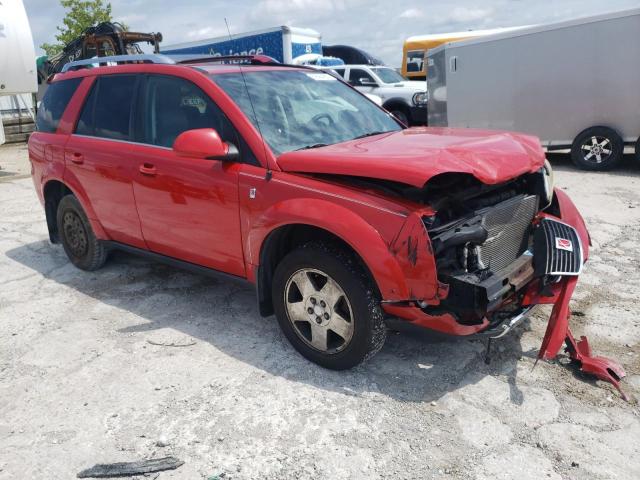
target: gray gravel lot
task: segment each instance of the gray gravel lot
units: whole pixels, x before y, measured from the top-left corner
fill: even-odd
[[[87,274],[70,266],[61,247],[48,244],[44,216],[30,179],[3,179],[0,188],[0,479],[66,479],[94,464],[174,455],[186,463],[176,471],[159,473],[158,479],[206,479],[221,474],[232,479],[311,478],[346,479],[624,479],[640,478],[640,412],[637,403],[625,403],[610,386],[577,373],[564,359],[533,365],[544,330],[544,311],[496,346],[492,364],[483,363],[485,343],[479,339],[442,339],[426,333],[406,331],[391,335],[382,351],[370,362],[346,373],[326,371],[306,361],[289,346],[273,318],[258,317],[253,288],[244,284],[215,281],[124,254],[114,254],[103,270]],[[640,320],[638,313],[640,286],[640,167],[629,161],[622,171],[594,174],[575,171],[563,156],[555,159],[557,184],[565,188],[584,213],[595,245],[573,301],[572,310],[584,313],[571,321],[576,335],[587,334],[596,353],[618,359],[629,373],[623,388],[640,397]]]

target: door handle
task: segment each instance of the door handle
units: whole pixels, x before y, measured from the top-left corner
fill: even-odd
[[[151,176],[155,176],[157,172],[156,173],[156,169],[154,165],[149,163],[145,163],[141,165],[140,164],[139,169],[140,173],[144,175]]]
[[[76,164],[82,164],[84,161],[84,156],[79,152],[73,152],[70,159],[71,161],[72,162]]]

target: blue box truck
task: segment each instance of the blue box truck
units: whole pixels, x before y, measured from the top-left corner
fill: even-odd
[[[193,42],[171,45],[162,47],[162,54],[198,54],[220,56],[247,55],[267,55],[282,63],[292,64],[296,58],[305,55],[313,54],[322,55],[321,35],[315,30],[285,26],[281,26],[267,29],[228,36],[198,40]]]

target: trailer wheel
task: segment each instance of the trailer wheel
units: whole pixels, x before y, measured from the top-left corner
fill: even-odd
[[[611,169],[617,165],[622,159],[624,148],[624,144],[622,139],[616,131],[608,127],[602,126],[595,126],[582,131],[575,139],[572,146],[571,153],[572,160],[576,166],[584,170],[599,171]]]

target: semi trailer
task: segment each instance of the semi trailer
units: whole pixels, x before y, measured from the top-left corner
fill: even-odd
[[[640,31],[640,8],[545,25],[540,25],[442,45],[428,52],[428,121],[430,126],[468,127],[517,131],[537,135],[548,150],[570,149],[574,164],[588,170],[603,170],[615,167],[622,158],[625,146],[635,148],[636,156],[640,155],[638,140],[640,132],[640,45],[637,38]]]

